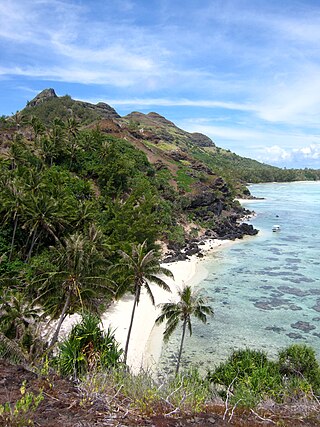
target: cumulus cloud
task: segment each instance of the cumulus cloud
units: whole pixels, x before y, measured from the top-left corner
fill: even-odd
[[[269,147],[265,147],[259,156],[259,159],[264,162],[282,166],[286,165],[288,167],[301,167],[320,168],[320,144],[314,143],[309,145],[298,148],[290,149],[285,149],[281,147],[276,145]]]

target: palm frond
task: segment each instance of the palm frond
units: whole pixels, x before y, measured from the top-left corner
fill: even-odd
[[[165,343],[166,341],[167,343],[170,337],[177,327],[179,323],[179,319],[180,318],[177,317],[173,318],[167,323],[166,328],[163,335]]]
[[[147,293],[149,296],[153,305],[155,305],[155,302],[154,297],[149,285],[146,282],[145,286]]]
[[[27,357],[16,342],[8,338],[1,332],[0,333],[0,357],[6,359],[15,363],[25,363],[25,365],[28,361]]]

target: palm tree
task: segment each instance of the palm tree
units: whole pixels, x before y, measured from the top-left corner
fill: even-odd
[[[21,362],[31,362],[32,358],[36,357],[43,349],[44,343],[41,337],[39,328],[41,317],[39,310],[20,292],[12,290],[12,291],[5,292],[1,295],[0,310],[0,357],[4,357],[13,360]]]
[[[166,343],[174,331],[177,327],[180,321],[182,321],[182,334],[176,369],[176,373],[178,375],[183,347],[185,336],[187,326],[191,337],[192,333],[191,315],[200,320],[201,322],[206,323],[207,319],[207,315],[213,315],[213,311],[211,307],[207,305],[205,299],[192,289],[191,286],[186,285],[178,291],[179,301],[175,303],[171,302],[162,304],[162,313],[156,320],[156,324],[160,324],[166,320],[166,328],[164,332],[164,339]]]
[[[39,280],[42,282],[37,300],[42,301],[44,307],[51,317],[59,319],[54,333],[50,343],[50,348],[57,341],[62,324],[68,314],[86,309],[96,311],[94,304],[98,296],[104,297],[112,293],[111,282],[107,275],[107,269],[108,265],[105,257],[106,251],[103,250],[102,233],[94,227],[89,227],[88,236],[78,233],[76,233],[64,239],[63,242],[52,248],[53,254],[53,260],[57,266],[57,271],[47,273]]]
[[[142,288],[145,288],[150,298],[153,305],[155,305],[154,297],[150,287],[150,283],[154,283],[170,293],[171,291],[169,287],[158,275],[162,274],[169,277],[173,277],[171,271],[165,268],[160,265],[159,259],[154,250],[150,250],[146,253],[147,245],[146,240],[142,244],[137,245],[133,244],[131,254],[121,251],[122,261],[118,266],[125,272],[126,278],[126,284],[129,284],[129,289],[133,291],[134,295],[134,300],[130,323],[125,346],[124,355],[124,364],[127,360],[128,350],[131,333],[136,308],[139,304]]]
[[[72,207],[67,197],[62,193],[60,199],[52,197],[51,195],[47,193],[47,189],[45,188],[33,193],[29,194],[25,201],[25,219],[23,228],[29,230],[29,237],[26,245],[30,243],[28,253],[25,259],[30,260],[34,247],[44,233],[44,235],[53,237],[56,242],[59,240],[59,232],[71,223],[73,212]]]
[[[2,205],[1,210],[3,214],[3,221],[6,222],[13,221],[13,231],[11,241],[10,251],[8,260],[11,261],[14,246],[16,233],[19,219],[24,211],[24,199],[25,194],[24,190],[23,181],[14,176],[11,180],[8,180],[9,174],[6,178],[3,174],[0,179],[0,183],[2,186],[1,199],[2,197]]]

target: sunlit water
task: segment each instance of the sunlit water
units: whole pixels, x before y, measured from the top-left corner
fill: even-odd
[[[320,360],[320,182],[251,185],[250,190],[255,197],[264,197],[264,200],[251,201],[244,206],[256,212],[256,216],[250,222],[261,231],[256,237],[248,237],[213,254],[201,263],[208,271],[207,278],[199,284],[215,311],[214,317],[210,319],[207,325],[194,321],[193,334],[191,338],[187,337],[184,348],[183,365],[187,366],[190,362],[205,369],[215,365],[229,356],[233,350],[246,347],[265,350],[270,357],[275,356],[280,349],[293,343],[304,343],[313,346]],[[175,359],[182,330],[178,329],[168,344],[163,349],[160,367],[164,368],[170,366]],[[271,227],[276,224],[280,225],[282,231],[274,233]]]

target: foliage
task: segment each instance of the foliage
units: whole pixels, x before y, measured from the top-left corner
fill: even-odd
[[[59,332],[66,315],[86,309],[97,311],[95,302],[98,297],[104,297],[106,301],[112,292],[111,283],[107,274],[108,264],[105,258],[107,248],[105,239],[101,231],[92,224],[85,235],[78,233],[73,234],[63,240],[65,241],[52,248],[52,259],[57,268],[55,271],[45,271],[41,277],[35,280],[35,284],[40,284],[38,291],[39,293],[38,300],[42,302],[47,314],[50,314],[52,318],[60,317],[50,345],[54,344],[58,338]]]
[[[304,345],[295,344],[281,351],[280,350],[278,361],[269,360],[264,352],[248,349],[235,351],[226,362],[222,363],[213,371],[209,371],[207,377],[212,383],[222,385],[221,395],[225,400],[229,395],[231,403],[249,407],[255,406],[264,399],[270,398],[279,402],[284,402],[306,397],[310,399],[314,399],[314,393],[319,395],[319,382],[320,378],[319,363],[316,361],[313,349]]]
[[[15,427],[34,426],[33,417],[34,413],[40,404],[43,399],[42,389],[36,396],[33,392],[26,392],[26,382],[24,382],[20,389],[21,397],[14,405],[8,402],[3,405],[0,405],[0,419],[6,426]]]
[[[299,344],[294,344],[279,352],[279,365],[281,374],[287,376],[288,378],[293,377],[305,380],[310,383],[310,384],[316,393],[320,394],[320,366],[316,358],[314,350],[310,346]]]
[[[3,293],[0,304],[0,357],[6,358],[12,361],[18,361],[21,363],[30,362],[40,354],[44,348],[44,343],[40,335],[39,326],[39,322],[41,318],[39,310],[29,301],[26,298],[21,292],[12,290]]]
[[[113,332],[109,329],[106,333],[99,327],[100,319],[89,313],[83,315],[82,321],[73,327],[67,339],[59,345],[59,353],[57,362],[62,375],[69,376],[71,375],[76,377],[94,369],[111,368],[119,365],[122,352],[115,340]]]

